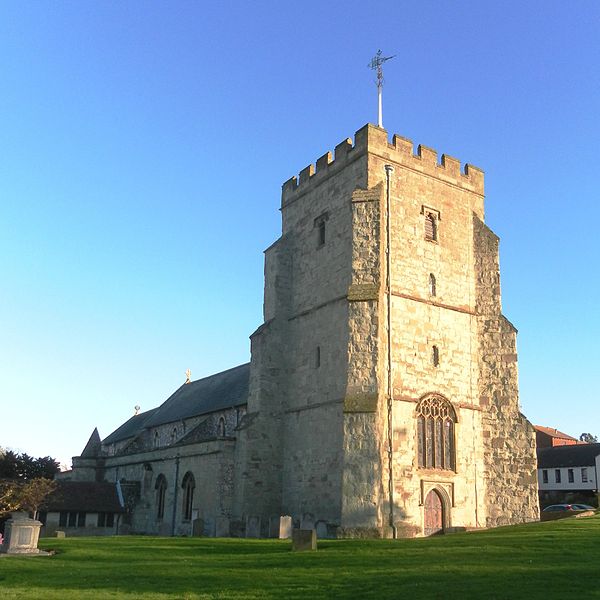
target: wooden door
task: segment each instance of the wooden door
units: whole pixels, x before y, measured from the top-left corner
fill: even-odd
[[[424,513],[424,535],[427,536],[433,535],[443,530],[444,517],[443,512],[443,506],[441,498],[438,492],[432,489],[428,494],[425,500]]]

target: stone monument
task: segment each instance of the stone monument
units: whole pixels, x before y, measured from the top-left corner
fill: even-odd
[[[5,523],[5,533],[2,546],[0,546],[0,553],[5,554],[33,555],[48,554],[37,548],[40,530],[43,524],[40,521],[30,518],[26,512],[13,512],[10,519]]]

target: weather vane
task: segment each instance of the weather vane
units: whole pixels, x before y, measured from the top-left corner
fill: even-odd
[[[382,56],[382,51],[380,49],[367,66],[377,72],[378,103],[378,126],[383,128],[382,119],[382,89],[384,80],[383,75],[383,69],[382,67],[383,63],[395,57],[395,55],[387,57]]]
[[[191,370],[188,368],[185,373],[186,375],[186,384],[190,383],[191,379]]]

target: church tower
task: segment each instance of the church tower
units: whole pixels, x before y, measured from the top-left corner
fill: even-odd
[[[282,235],[265,253],[264,322],[251,337],[252,357],[247,415],[238,430],[234,510],[239,519],[259,518],[264,532],[271,517],[290,514],[299,526],[313,526],[324,535],[425,535],[453,527],[485,527],[537,519],[538,513],[534,429],[519,411],[515,328],[501,314],[497,236],[484,224],[483,172],[450,157],[420,145],[414,154],[412,142],[396,135],[390,144],[385,130],[369,124],[334,148],[282,186]]]

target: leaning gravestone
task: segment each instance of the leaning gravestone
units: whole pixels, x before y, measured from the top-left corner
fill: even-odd
[[[317,544],[316,531],[313,529],[294,529],[292,533],[292,551],[311,551],[317,549]]]
[[[5,533],[2,546],[0,546],[0,553],[8,554],[33,555],[48,554],[37,548],[40,530],[42,526],[41,522],[30,518],[26,512],[13,512],[10,519],[5,523]]]

